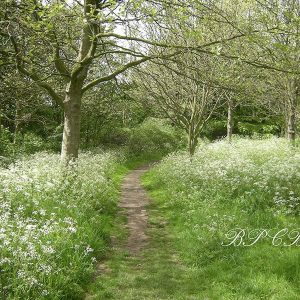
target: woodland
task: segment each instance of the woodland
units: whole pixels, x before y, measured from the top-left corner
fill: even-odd
[[[300,0],[46,0],[0,0],[0,299],[47,299],[202,300],[299,299],[300,261],[299,251],[300,239],[300,141],[298,133],[300,90]]]

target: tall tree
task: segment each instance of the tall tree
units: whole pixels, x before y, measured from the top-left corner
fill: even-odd
[[[12,48],[7,46],[2,51],[2,55],[13,56],[18,71],[28,77],[47,92],[52,98],[64,110],[64,125],[61,157],[67,161],[77,158],[80,138],[80,123],[82,95],[100,83],[111,80],[129,68],[150,59],[146,54],[138,53],[113,39],[115,26],[120,22],[128,22],[117,14],[121,1],[100,1],[96,0],[74,1],[71,5],[64,1],[49,1],[31,0],[17,1],[11,0],[1,4],[1,33],[2,39],[6,38],[5,45],[11,44]],[[111,71],[107,66],[106,60],[108,55],[119,55],[123,58],[119,60],[115,69]],[[92,66],[95,61],[101,65],[100,69],[93,73]],[[128,36],[120,36],[120,41],[126,40]],[[128,56],[135,59],[129,60]]]
[[[177,126],[181,128],[186,132],[188,139],[188,149],[191,156],[193,156],[198,143],[199,137],[204,127],[223,100],[224,92],[212,79],[214,71],[213,64],[213,60],[208,55],[196,56],[189,53],[185,53],[172,62],[164,62],[154,64],[150,62],[146,67],[138,69],[135,75],[135,82],[137,87],[134,93],[136,97],[143,98],[159,107],[163,116],[168,118]]]
[[[240,0],[235,0],[233,4],[229,0],[207,1],[195,0],[187,2],[179,0],[133,1],[103,0],[76,0],[72,1],[58,0],[7,0],[0,3],[1,11],[0,36],[2,45],[0,66],[10,63],[14,63],[18,71],[29,78],[48,93],[64,112],[64,125],[62,147],[62,158],[67,161],[77,158],[79,148],[82,98],[88,90],[94,90],[100,84],[112,79],[131,68],[147,61],[162,58],[166,60],[188,51],[236,60],[262,68],[283,69],[280,63],[270,68],[270,63],[259,60],[254,56],[250,57],[228,51],[225,45],[248,36],[253,36],[253,32],[271,32],[274,26],[252,26],[254,21],[252,1],[245,3]],[[147,23],[153,24],[151,35],[143,29]],[[225,31],[219,31],[220,24],[226,27]],[[173,39],[168,38],[172,35]],[[186,36],[190,37],[187,41]]]
[[[94,88],[101,83],[111,80],[128,69],[148,60],[154,59],[157,55],[153,55],[145,45],[157,45],[165,48],[164,57],[172,57],[182,50],[159,42],[160,37],[157,37],[158,41],[141,37],[139,31],[128,27],[128,23],[137,21],[141,16],[134,16],[137,10],[144,2],[128,1],[89,0],[69,2],[61,0],[57,1],[25,0],[21,2],[14,0],[9,0],[1,4],[1,38],[5,47],[1,52],[3,57],[9,57],[13,58],[18,71],[29,78],[48,93],[64,111],[64,126],[61,155],[63,160],[69,161],[78,156],[80,137],[81,107],[83,94]],[[150,17],[149,10],[142,7],[141,12],[145,11],[146,17]],[[45,55],[49,56],[45,61]],[[117,33],[118,29],[122,33]]]

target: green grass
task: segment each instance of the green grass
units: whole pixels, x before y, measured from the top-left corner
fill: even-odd
[[[106,262],[108,268],[107,272],[100,275],[91,286],[89,290],[90,299],[99,300],[117,299],[132,300],[140,300],[144,299],[151,300],[158,299],[162,300],[181,299],[187,300],[198,299],[196,295],[198,283],[193,277],[193,268],[187,267],[180,263],[177,252],[174,250],[173,237],[169,235],[169,231],[165,222],[162,216],[162,212],[154,202],[148,208],[150,216],[148,234],[150,238],[148,246],[141,254],[136,257],[130,257],[127,252],[123,250],[122,243],[126,238],[126,231],[121,227],[125,225],[126,221],[124,218],[119,224],[119,232],[123,232],[122,236],[119,240],[119,244]]]
[[[296,148],[290,148],[283,140],[272,139],[263,141],[238,140],[232,145],[222,142],[200,146],[192,161],[184,152],[169,155],[143,176],[142,180],[153,199],[148,208],[149,218],[149,244],[139,256],[131,257],[123,248],[127,235],[126,218],[118,212],[117,206],[121,181],[130,170],[147,163],[161,159],[161,155],[132,157],[120,160],[114,153],[84,154],[76,174],[62,172],[55,155],[39,154],[9,170],[1,169],[0,213],[2,230],[0,237],[5,243],[0,254],[2,272],[0,276],[1,293],[8,299],[83,299],[88,291],[89,299],[160,300],[201,300],[206,299],[243,300],[254,299],[295,300],[300,298],[300,260],[299,247],[275,247],[270,240],[262,240],[250,247],[223,247],[222,242],[226,241],[226,232],[235,228],[255,229],[264,228],[275,231],[283,228],[296,229],[300,227],[299,217],[300,187],[300,151]],[[107,271],[94,273],[104,259]],[[112,248],[111,237],[118,242]],[[51,267],[50,274],[46,267]]]
[[[188,278],[188,286],[193,288],[194,298],[189,298],[188,293],[181,292],[175,293],[173,288],[169,290],[175,295],[169,299],[222,299],[226,300],[241,299],[279,299],[294,300],[299,299],[300,291],[298,286],[299,278],[300,255],[298,248],[281,249],[265,244],[259,244],[250,248],[227,248],[221,247],[220,243],[216,243],[212,237],[208,235],[199,239],[191,233],[191,226],[198,226],[201,219],[205,218],[208,210],[201,211],[201,207],[198,207],[199,211],[195,212],[194,218],[187,223],[186,210],[183,205],[170,205],[170,193],[162,183],[155,171],[151,171],[144,177],[144,183],[151,194],[162,215],[169,223],[168,229],[172,236],[171,242],[166,249],[175,249],[178,254],[178,259],[183,266],[184,277]],[[211,210],[211,213],[224,212],[224,207]],[[202,240],[208,240],[204,245]],[[181,284],[187,284],[184,280]],[[175,288],[180,290],[183,288]]]
[[[172,155],[144,176],[144,183],[162,214],[169,224],[169,229],[173,237],[172,246],[178,253],[179,260],[185,267],[186,276],[190,278],[190,284],[196,287],[196,299],[277,299],[295,300],[300,298],[299,280],[300,276],[300,258],[299,247],[275,247],[270,239],[261,240],[251,247],[224,247],[220,244],[225,240],[225,235],[230,229],[243,228],[249,230],[263,228],[272,228],[273,232],[283,228],[298,229],[300,225],[296,203],[299,195],[299,157],[298,150],[292,149],[282,141],[252,141],[242,140],[229,147],[223,142],[202,147],[192,162],[182,154]],[[287,186],[294,198],[288,198],[286,190]],[[282,202],[276,205],[279,192]],[[172,299],[189,299],[182,297],[176,296]],[[261,187],[253,182],[263,183]],[[294,204],[291,210],[290,204]]]
[[[159,300],[256,300],[260,299],[287,300],[295,300],[300,299],[299,281],[300,277],[300,260],[299,247],[274,247],[270,240],[262,240],[250,247],[224,247],[220,244],[225,240],[225,235],[229,230],[239,227],[247,229],[271,228],[275,231],[285,227],[292,229],[299,228],[298,208],[295,204],[299,194],[298,183],[300,166],[298,150],[292,149],[281,140],[254,141],[240,140],[230,146],[223,142],[201,146],[192,162],[184,153],[170,155],[145,175],[142,180],[144,185],[151,195],[152,202],[148,209],[150,219],[148,233],[150,240],[147,248],[139,257],[131,258],[122,248],[122,240],[126,239],[125,219],[119,219],[120,244],[107,260],[108,272],[101,275],[90,287],[90,299]],[[294,198],[289,197],[291,191]]]

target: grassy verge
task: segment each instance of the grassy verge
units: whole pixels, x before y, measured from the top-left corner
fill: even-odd
[[[226,247],[222,246],[222,242],[227,244],[231,241],[226,234],[231,230],[239,228],[246,230],[245,243],[250,244],[254,241],[253,237],[262,229],[268,229],[271,235],[286,227],[291,234],[294,229],[298,230],[300,224],[298,210],[300,167],[298,150],[292,149],[281,140],[255,141],[240,140],[230,146],[223,142],[217,143],[200,148],[192,163],[185,154],[177,154],[169,156],[158,166],[145,175],[144,181],[163,217],[168,221],[172,239],[171,247],[175,248],[184,267],[184,277],[189,278],[189,286],[193,287],[194,299],[256,299],[278,299],[294,300],[299,299],[300,259],[299,246],[284,246],[283,243],[290,244],[296,239],[297,232],[283,237],[280,245],[273,245],[271,238],[262,238],[253,245],[248,247],[236,244]],[[171,299],[190,299],[188,295],[184,297],[180,293]],[[253,236],[246,236],[251,231]],[[170,290],[173,294],[176,287]]]
[[[114,152],[103,152],[98,154],[92,153],[82,154],[77,167],[67,171],[60,165],[58,155],[40,153],[17,163],[8,169],[0,169],[0,203],[1,243],[0,262],[1,266],[0,281],[0,299],[82,299],[85,294],[84,287],[89,283],[94,271],[96,261],[102,259],[106,254],[110,246],[110,239],[112,234],[117,213],[117,203],[119,195],[119,185],[126,168],[120,166],[120,160]]]

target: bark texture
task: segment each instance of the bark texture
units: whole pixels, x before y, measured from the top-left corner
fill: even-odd
[[[81,109],[81,95],[71,94],[66,96],[66,99],[64,103],[64,124],[62,146],[61,153],[61,157],[63,161],[68,162],[77,158],[78,158],[78,154],[80,142],[80,131]]]
[[[227,138],[229,143],[233,142],[232,141],[233,127],[234,124],[233,123],[233,101],[230,97],[228,100],[228,108],[227,125]]]
[[[193,124],[192,123],[189,127],[188,134],[188,145],[189,153],[191,157],[195,154],[195,152],[198,142],[198,131],[196,134],[195,132]]]
[[[78,154],[80,143],[80,131],[81,111],[81,107],[83,91],[83,86],[84,82],[87,77],[87,73],[96,50],[97,45],[95,36],[98,32],[98,27],[92,23],[93,18],[98,13],[91,9],[93,8],[97,8],[96,0],[85,0],[84,9],[85,21],[82,31],[81,41],[77,61],[71,72],[69,81],[65,93],[65,98],[63,102],[64,116],[64,125],[61,155],[62,160],[67,163],[78,158]],[[93,11],[92,15],[89,14]]]
[[[293,144],[295,143],[296,136],[297,118],[297,110],[299,99],[300,90],[299,88],[300,82],[298,78],[292,78],[288,83],[288,90],[287,88],[288,94],[288,109],[287,118],[288,116],[287,125],[287,137],[289,141]]]

